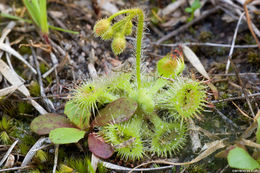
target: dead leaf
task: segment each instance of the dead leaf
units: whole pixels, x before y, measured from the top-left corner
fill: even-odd
[[[0,73],[14,86],[20,86],[17,89],[24,95],[27,97],[30,97],[30,95],[29,91],[25,86],[23,83],[18,77],[15,72],[11,70],[7,64],[2,60],[0,58]],[[47,112],[46,110],[39,105],[36,101],[32,100],[29,101],[32,103],[32,104],[40,114],[46,114]]]
[[[181,45],[181,46],[183,50],[183,52],[185,56],[189,61],[198,71],[200,73],[206,78],[210,80],[210,78],[204,67],[199,59],[196,55],[190,48],[185,45]]]
[[[37,74],[36,70],[23,58],[20,54],[11,47],[9,45],[2,43],[0,43],[0,49],[11,54],[16,57],[29,67],[34,74]]]

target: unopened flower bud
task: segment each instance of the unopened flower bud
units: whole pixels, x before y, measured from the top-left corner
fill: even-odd
[[[132,21],[128,21],[126,24],[125,36],[126,35],[131,35],[132,33],[132,28],[133,26]]]
[[[113,52],[117,55],[123,52],[126,47],[126,41],[125,36],[121,33],[117,33],[119,34],[116,34],[113,40],[111,45]]]
[[[104,34],[102,34],[101,38],[104,40],[108,40],[112,39],[114,32],[111,26]]]
[[[174,78],[184,70],[185,66],[183,59],[183,57],[171,57],[170,55],[166,55],[166,56],[162,58],[162,59],[157,62],[157,70],[158,74],[164,77],[170,78]]]
[[[110,21],[107,19],[103,19],[99,20],[95,25],[94,28],[94,33],[96,37],[101,36],[110,28]]]

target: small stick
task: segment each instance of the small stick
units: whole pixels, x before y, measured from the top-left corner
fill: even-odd
[[[0,172],[4,172],[11,171],[20,170],[24,169],[31,168],[31,166],[22,166],[20,167],[15,167],[4,169],[0,169]]]
[[[237,68],[235,64],[231,61],[232,64],[234,68],[235,72],[235,73],[240,84],[242,88],[242,92],[245,96],[245,98],[250,109],[251,113],[253,116],[254,117],[255,117],[255,113],[254,112],[251,104],[249,99],[247,91],[245,89],[244,83],[242,81],[239,75],[238,76],[239,73]]]
[[[260,49],[260,43],[257,37],[256,36],[252,26],[251,17],[250,19],[249,13],[247,8],[247,4],[251,3],[251,2],[255,0],[246,0],[243,6],[244,10],[246,14],[246,19],[248,26],[249,29],[257,44],[259,49]]]
[[[30,46],[31,48],[33,58],[35,63],[38,76],[38,81],[40,86],[40,90],[41,96],[46,97],[46,95],[44,91],[43,83],[42,81],[41,74],[39,66],[39,63],[37,59],[37,56],[32,46]],[[43,98],[43,100],[45,103],[47,107],[49,112],[54,112],[55,109],[53,103],[47,98]]]
[[[216,108],[214,108],[224,121],[225,121],[233,126],[238,129],[241,129],[234,123],[233,122],[233,121],[227,117],[220,111]]]
[[[55,145],[55,156],[54,160],[53,173],[56,173],[56,170],[58,161],[58,157],[59,145]]]
[[[215,7],[214,8],[207,11],[203,13],[200,17],[195,19],[179,28],[178,29],[171,32],[166,35],[157,41],[156,44],[158,44],[162,43],[162,42],[167,40],[172,37],[185,30],[194,24],[202,20],[208,16],[209,15],[214,13],[218,11],[219,7],[217,6]]]
[[[231,46],[232,45],[229,53],[228,60],[226,65],[226,69],[225,73],[227,74],[229,69],[230,63],[230,59],[232,58],[233,50],[234,52],[234,47],[237,35],[237,34],[239,27],[240,24],[243,17],[245,13],[242,13],[240,16],[239,20],[238,20],[237,24],[233,38],[232,42]]]
[[[158,43],[152,42],[152,44],[160,46],[171,47],[178,47],[179,45],[194,46],[202,46],[217,47],[229,48],[233,46],[229,44],[223,44],[213,43],[205,42],[207,43],[191,42],[182,43],[166,44],[158,44],[160,45],[156,44]],[[258,48],[258,45],[235,45],[232,47],[237,48]]]
[[[223,102],[236,100],[245,99],[245,96],[241,96],[239,97],[235,97],[219,100],[214,100],[210,102],[212,103],[215,104],[213,103],[218,103]],[[255,97],[260,96],[260,93],[256,93],[252,94],[249,94],[248,97]]]

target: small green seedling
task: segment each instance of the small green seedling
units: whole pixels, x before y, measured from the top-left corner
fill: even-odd
[[[161,59],[157,64],[157,72],[152,74],[146,73],[141,73],[142,43],[144,24],[144,14],[142,10],[137,8],[120,11],[107,18],[102,19],[97,22],[94,27],[94,35],[100,37],[104,40],[112,40],[111,46],[113,52],[117,55],[123,52],[126,47],[126,41],[125,36],[130,35],[133,31],[133,20],[137,17],[136,42],[136,63],[135,72],[116,72],[88,81],[75,89],[71,96],[71,99],[66,103],[64,112],[68,118],[61,115],[55,115],[56,119],[50,115],[42,115],[38,117],[30,124],[33,131],[39,134],[49,134],[50,139],[53,143],[58,144],[74,143],[83,138],[84,134],[88,133],[88,146],[90,151],[98,157],[106,159],[112,156],[115,151],[121,159],[134,161],[141,160],[150,154],[156,155],[159,157],[164,157],[172,156],[175,152],[180,150],[186,141],[186,129],[185,120],[198,115],[205,105],[206,92],[204,86],[199,82],[180,76],[185,67],[183,57],[180,51],[175,51],[173,55],[168,55]],[[115,22],[114,18],[120,15],[124,17],[120,20]]]
[[[49,32],[49,28],[52,29],[69,33],[74,34],[78,34],[78,32],[73,31],[64,29],[50,25],[48,24],[47,13],[47,4],[46,0],[23,0],[23,2],[25,6],[33,21],[33,22],[31,20],[25,19],[15,16],[3,13],[0,13],[0,16],[8,18],[15,20],[20,20],[28,23],[34,23],[37,27],[41,29],[41,32],[44,39],[46,43],[49,43],[48,36]]]
[[[46,0],[23,0],[23,2],[33,21],[36,25],[37,26],[40,28],[43,35],[43,37],[48,44],[49,42],[48,40],[49,28],[59,30],[65,32],[73,33],[74,34],[78,34],[78,32],[71,31],[56,27],[52,26],[48,24],[47,15],[47,4]]]
[[[191,15],[187,20],[189,22],[193,20],[194,18],[194,12],[201,7],[200,1],[198,0],[194,0],[194,1],[191,5],[190,7],[185,8],[185,12],[192,14]]]

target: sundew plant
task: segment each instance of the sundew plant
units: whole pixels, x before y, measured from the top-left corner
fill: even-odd
[[[111,47],[113,52],[117,55],[121,53],[125,50],[127,42],[125,37],[132,34],[133,30],[133,19],[137,22],[135,50],[136,66],[131,72],[114,72],[106,76],[102,76],[96,79],[90,80],[79,86],[72,92],[70,100],[66,103],[64,113],[67,115],[68,119],[60,115],[42,115],[38,117],[32,122],[31,127],[33,131],[39,134],[48,134],[53,143],[58,144],[74,143],[84,138],[85,134],[88,134],[88,146],[90,151],[99,158],[107,159],[115,153],[121,159],[134,161],[144,159],[150,155],[155,155],[162,158],[170,157],[181,149],[185,144],[187,136],[186,120],[198,116],[205,106],[206,92],[206,88],[198,81],[181,76],[185,66],[182,54],[177,51],[172,55],[167,55],[157,62],[157,71],[154,73],[149,73],[141,72],[142,46],[142,42],[145,16],[143,10],[138,8],[133,8],[119,11],[107,18],[102,19],[96,22],[93,30],[95,36],[107,41],[112,40]],[[45,129],[38,127],[39,123],[43,124],[48,123],[48,128]],[[48,121],[49,118],[63,123],[55,123]],[[116,21],[117,16],[121,16],[120,20]]]

